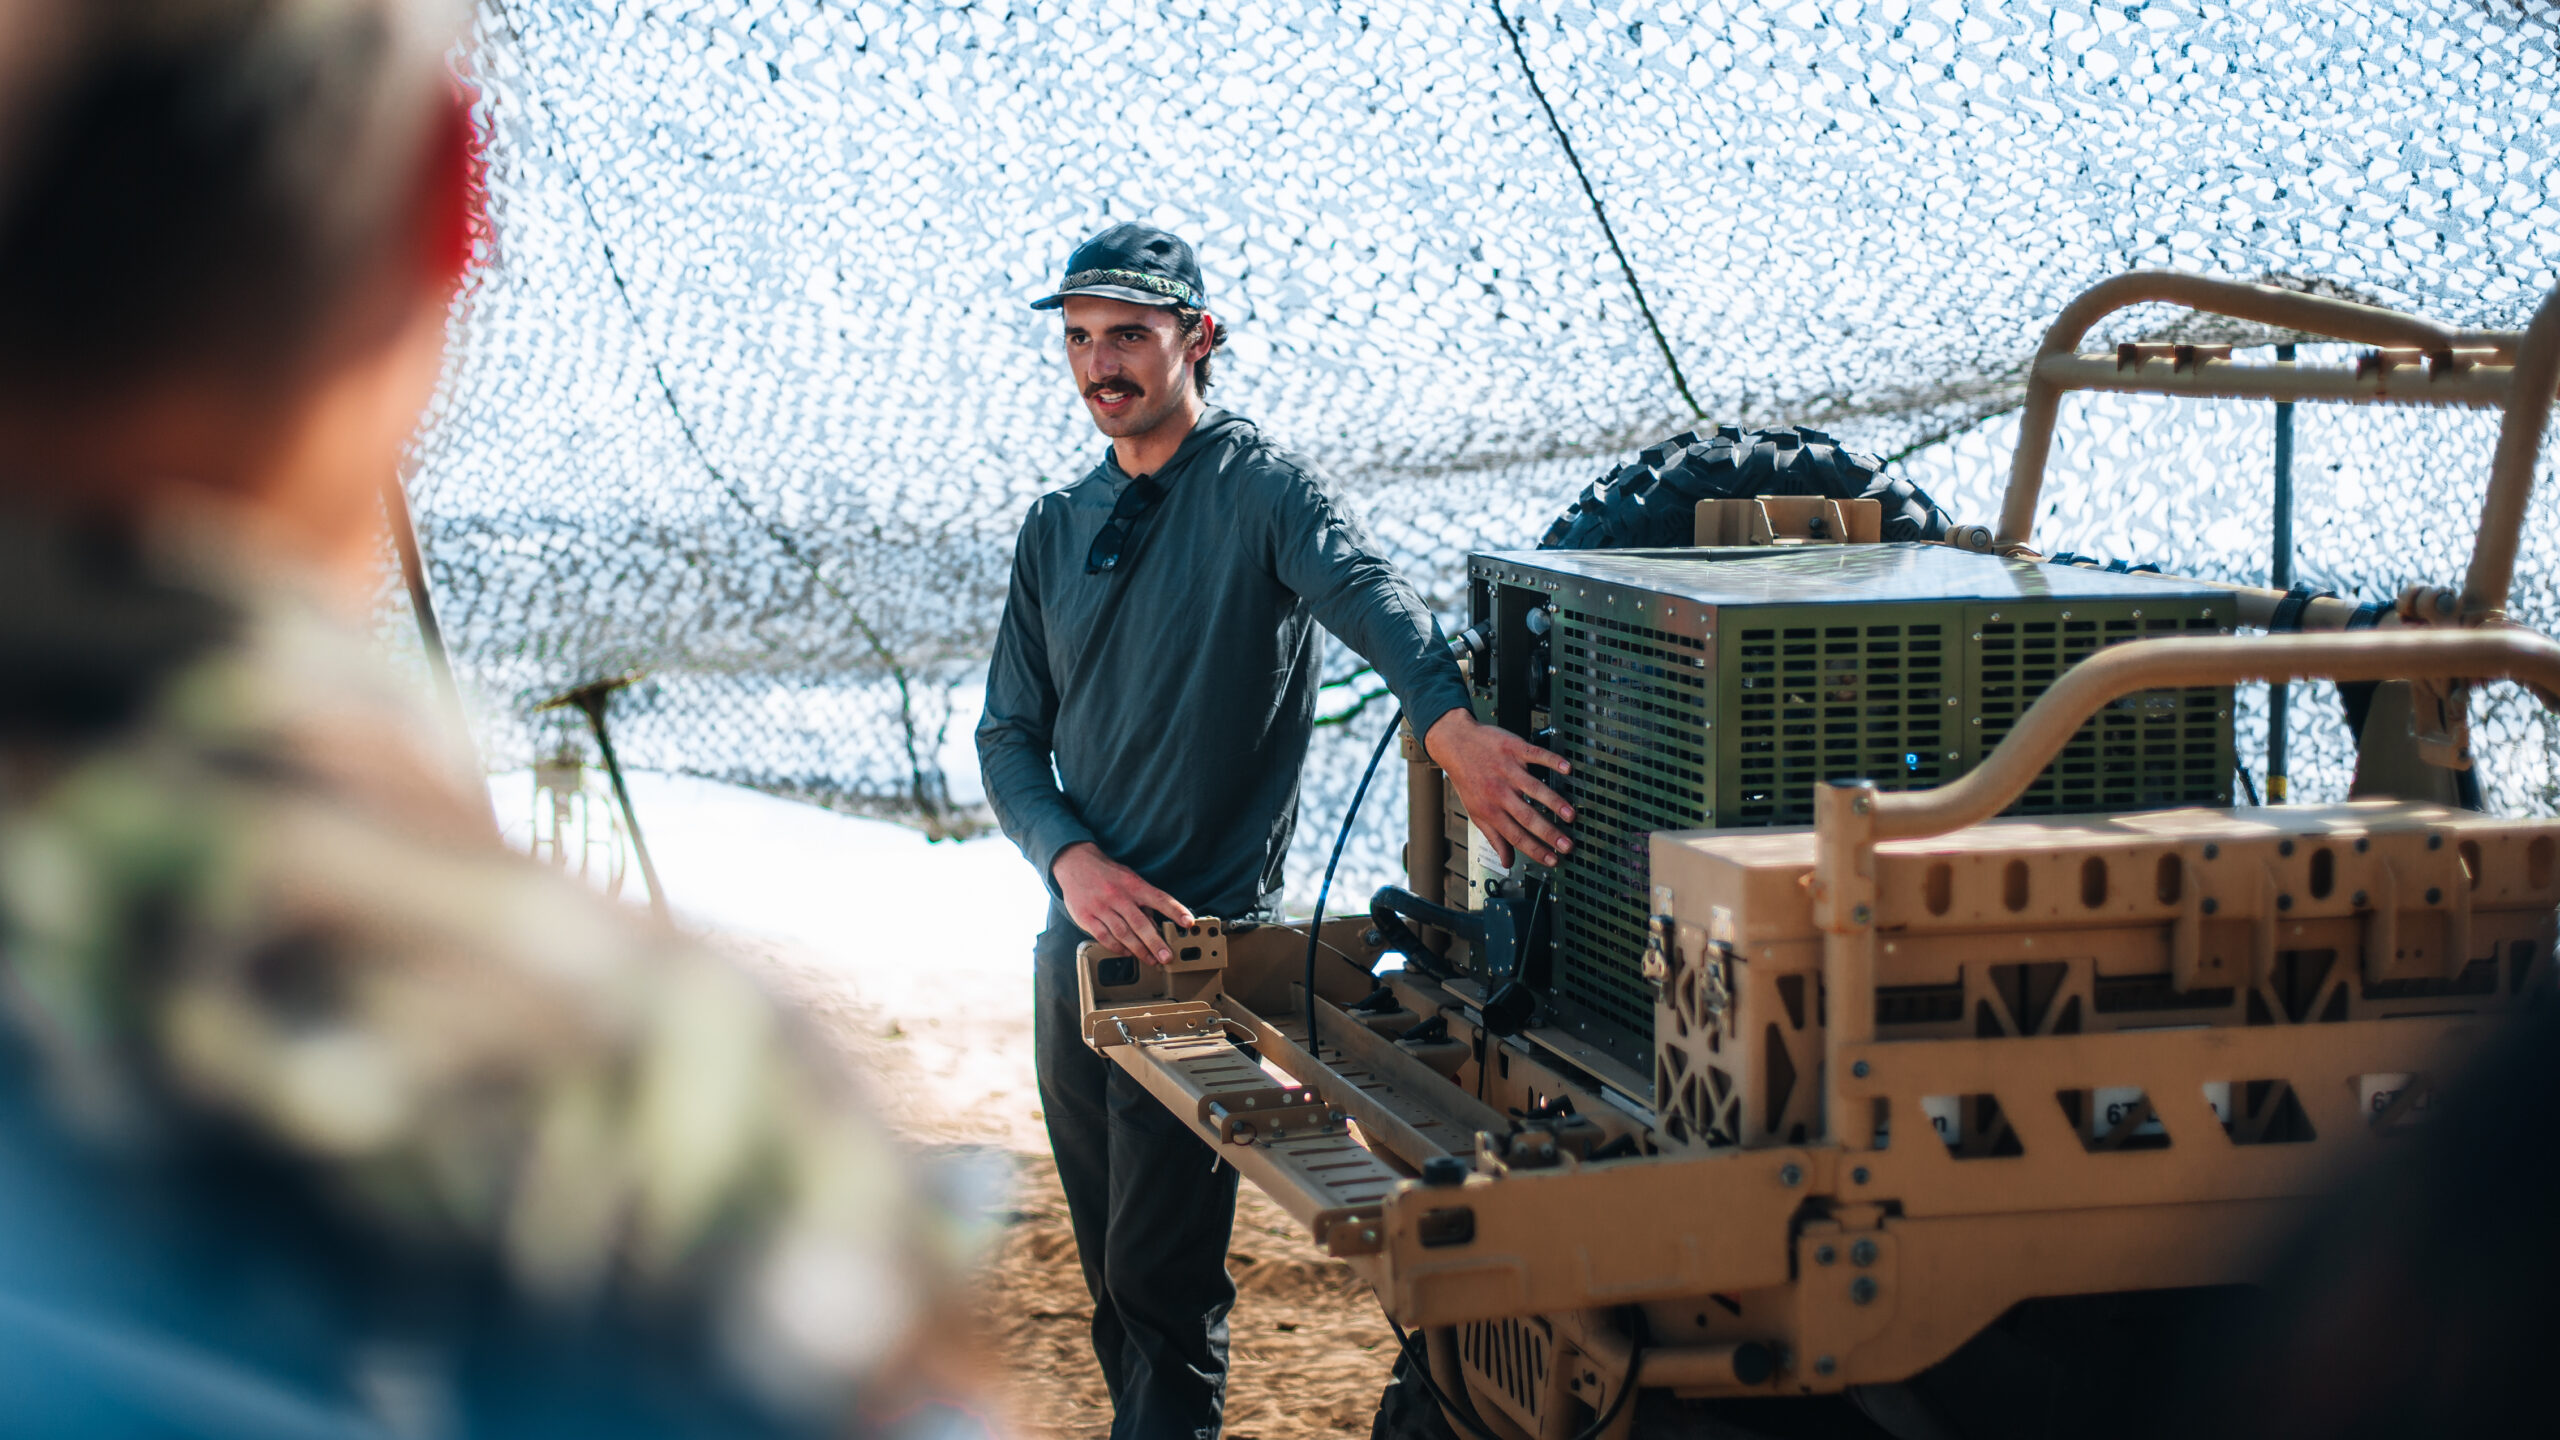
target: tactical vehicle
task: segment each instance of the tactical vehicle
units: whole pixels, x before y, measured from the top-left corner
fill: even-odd
[[[2441,1078],[2551,976],[2560,824],[2464,807],[2468,686],[2505,678],[2560,697],[2560,646],[2504,617],[2519,528],[2560,364],[2560,291],[2522,333],[2466,331],[2350,302],[2190,276],[2133,273],[2076,299],[2043,339],[1997,529],[1945,525],[1922,499],[1823,484],[1690,500],[1674,470],[1709,471],[1758,444],[1821,451],[1827,436],[1682,438],[1639,461],[1649,481],[1599,487],[1550,534],[1646,547],[1477,554],[1463,655],[1480,717],[1539,739],[1571,762],[1577,848],[1555,868],[1499,865],[1408,734],[1409,876],[1364,913],[1305,927],[1179,929],[1170,967],[1087,948],[1085,1033],[1369,1281],[1396,1324],[1421,1335],[1434,1398],[1459,1434],[1549,1440],[1668,1427],[1703,1402],[1783,1428],[1781,1397],[1857,1396],[1867,1419],[1892,1434],[1946,1433],[1946,1413],[1915,1417],[1910,1387],[1999,1321],[2072,1296],[2140,1303],[2246,1284],[2339,1176],[2419,1124]],[[2499,408],[2504,419],[2473,559],[2460,585],[2373,605],[2068,562],[2030,548],[2059,397],[2067,390]],[[2320,805],[2233,804],[2233,686],[2317,678],[2368,686],[2355,799]],[[2243,362],[2215,347],[2135,344],[2081,353],[2099,320],[2150,301],[2370,347],[2352,367]]]

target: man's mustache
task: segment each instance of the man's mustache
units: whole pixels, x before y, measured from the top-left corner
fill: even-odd
[[[1141,384],[1125,378],[1115,377],[1095,382],[1085,387],[1082,393],[1087,399],[1096,398],[1103,389],[1112,388],[1126,392],[1131,397],[1142,398],[1146,392]]]

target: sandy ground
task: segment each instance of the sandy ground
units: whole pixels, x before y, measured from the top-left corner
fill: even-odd
[[[1228,1259],[1240,1292],[1231,1320],[1232,1373],[1226,1434],[1232,1440],[1367,1436],[1395,1343],[1367,1286],[1308,1242],[1302,1229],[1247,1185]],[[1029,1158],[1022,1173],[1015,1221],[998,1255],[982,1311],[1008,1366],[1007,1387],[1025,1434],[1082,1439],[1105,1435],[1111,1418],[1106,1396],[1086,1338],[1090,1312],[1055,1175],[1045,1157]]]
[[[1001,840],[930,846],[911,833],[709,783],[635,775],[635,799],[679,919],[762,976],[848,1053],[899,1130],[925,1146],[978,1146],[1010,1155],[1015,1178],[977,1306],[1019,1434],[1044,1440],[1084,1440],[1106,1434],[1111,1410],[1087,1340],[1091,1309],[1041,1124],[1031,1063],[1029,950],[1047,901],[1027,866]],[[1231,1322],[1233,1355],[1226,1434],[1233,1440],[1298,1440],[1367,1435],[1395,1343],[1368,1288],[1249,1185],[1244,1187],[1228,1263],[1241,1291]],[[526,804],[501,781],[501,815]]]
[[[768,939],[730,935],[719,943],[812,1017],[856,1059],[905,1133],[922,1143],[1004,1146],[1015,1164],[1013,1199],[987,1268],[977,1310],[989,1344],[1001,1363],[1004,1397],[1022,1435],[1081,1440],[1106,1434],[1112,1412],[1087,1339],[1091,1307],[1053,1165],[1041,1150],[1013,1144],[1038,1134],[1036,1095],[1024,1090],[989,1093],[978,1083],[986,1068],[960,1061],[977,1031],[1028,1047],[1028,1012],[892,1016],[810,951]],[[1366,1285],[1307,1240],[1304,1230],[1249,1185],[1243,1188],[1228,1263],[1240,1292],[1231,1320],[1232,1370],[1227,1430],[1230,1440],[1299,1440],[1366,1435],[1393,1351],[1393,1337]]]
[[[893,1017],[817,956],[784,942],[731,935],[720,943],[813,1018],[854,1057],[904,1131],[920,1143],[1003,1146],[1016,1164],[1012,1203],[987,1268],[977,1312],[1002,1369],[1005,1398],[1022,1435],[1077,1440],[1105,1435],[1112,1412],[1087,1339],[1091,1310],[1054,1166],[1036,1144],[1038,1113],[1024,1066],[1024,1089],[990,1092],[980,1083],[990,1068],[963,1060],[975,1041],[1028,1045],[1028,1015],[986,1011]],[[1240,1292],[1231,1320],[1232,1372],[1227,1429],[1230,1440],[1308,1440],[1367,1435],[1395,1342],[1366,1284],[1307,1240],[1304,1230],[1249,1185],[1243,1188],[1228,1263]]]

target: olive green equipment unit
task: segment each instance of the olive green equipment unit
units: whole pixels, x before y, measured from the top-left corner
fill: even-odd
[[[1918,542],[1477,555],[1471,562],[1475,694],[1481,717],[1539,740],[1570,764],[1576,850],[1552,873],[1499,874],[1453,802],[1443,903],[1469,909],[1514,904],[1538,964],[1526,978],[1560,1025],[1640,1068],[1650,1064],[1655,993],[1638,968],[1646,943],[1653,833],[1808,823],[1817,781],[1868,778],[1886,790],[1935,786],[1974,768],[2064,670],[2104,646],[2147,637],[2224,634],[2231,626],[2234,598],[2207,585],[1989,555]],[[2228,804],[2234,767],[2230,688],[2204,686],[2125,697],[2091,718],[2012,806],[2013,813],[2060,813]],[[1470,955],[1471,972],[1499,984],[1523,957]]]
[[[2518,533],[2560,366],[2560,291],[2521,333],[2468,331],[2325,297],[2170,274],[2109,280],[2065,309],[2034,359],[2002,517],[1930,544],[1881,541],[1873,500],[1775,496],[1700,502],[1691,549],[1478,555],[1462,654],[1480,714],[1566,757],[1577,845],[1555,870],[1499,863],[1408,735],[1408,883],[1322,926],[1193,927],[1165,968],[1086,947],[1084,1034],[1371,1284],[1457,1434],[1511,1440],[1791,1432],[1783,1417],[1846,1404],[1892,1435],[1966,1435],[2015,1392],[1938,1383],[2049,1306],[2161,1303],[2251,1283],[2338,1178],[2422,1124],[2442,1080],[2552,978],[2560,823],[2459,807],[2471,687],[2505,679],[2560,697],[2560,647],[2505,615]],[[2059,397],[2076,388],[2276,400],[2461,405],[2503,414],[2468,572],[2380,607],[2051,561],[2030,547]],[[2321,805],[2233,805],[2232,687],[2308,679],[2377,683],[2350,800]],[[2110,314],[2158,302],[2369,348],[2353,366],[2261,364],[2191,345],[2082,346]],[[2092,1412],[2152,1380],[2139,1357],[2100,1346],[2064,1393]]]

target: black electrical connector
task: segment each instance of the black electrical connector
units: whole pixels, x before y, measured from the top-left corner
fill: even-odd
[[[1486,920],[1481,913],[1463,911],[1428,901],[1401,886],[1382,886],[1372,897],[1370,908],[1372,931],[1381,949],[1402,955],[1435,978],[1448,979],[1455,968],[1406,924],[1408,919],[1445,930],[1477,947],[1487,940]]]
[[[1499,1038],[1508,1038],[1522,1032],[1535,1020],[1539,1003],[1536,993],[1518,979],[1509,979],[1497,986],[1486,999],[1481,1011],[1484,1028]]]

